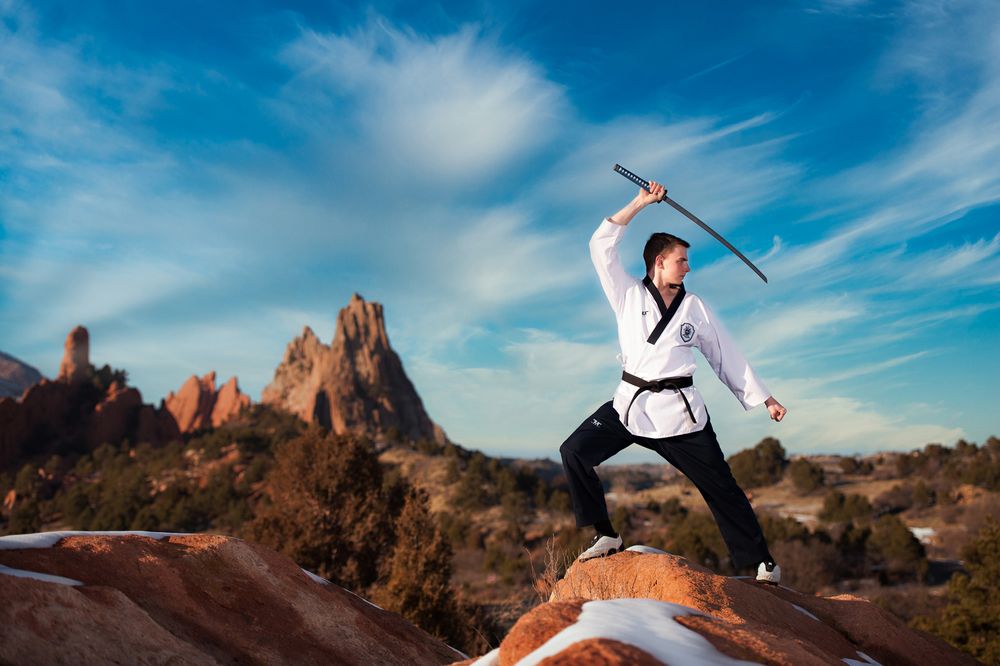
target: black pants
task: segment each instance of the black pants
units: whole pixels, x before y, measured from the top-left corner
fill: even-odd
[[[619,415],[609,400],[584,421],[560,447],[563,465],[568,480],[577,526],[584,527],[609,518],[602,484],[593,468],[635,442],[659,454],[694,483],[703,496],[719,527],[735,567],[740,568],[771,559],[765,539],[750,503],[734,478],[722,452],[710,420],[701,431],[660,439],[640,437],[630,433],[620,421]]]

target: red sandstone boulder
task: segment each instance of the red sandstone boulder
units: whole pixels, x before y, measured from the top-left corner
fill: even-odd
[[[549,602],[523,615],[489,660],[497,664],[618,664],[733,663],[738,660],[794,666],[846,663],[913,664],[976,664],[974,660],[931,635],[908,628],[902,621],[867,601],[847,595],[826,598],[804,595],[784,587],[761,585],[749,579],[722,577],[671,554],[629,552],[573,565],[554,589]]]
[[[339,587],[309,576],[287,558],[261,546],[233,538],[208,535],[141,536],[85,534],[65,537],[51,548],[6,549],[16,537],[0,538],[0,663],[166,663],[189,664],[236,663],[301,664],[442,664],[464,656],[397,616],[381,609]],[[51,582],[14,576],[5,567],[62,577]]]

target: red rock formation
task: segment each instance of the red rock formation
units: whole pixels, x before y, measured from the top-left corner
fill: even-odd
[[[251,403],[249,396],[242,394],[238,386],[237,380],[234,376],[219,390],[215,389],[216,373],[213,370],[200,379],[193,375],[185,382],[176,394],[171,392],[164,401],[164,406],[174,417],[181,431],[187,433],[210,427],[217,427],[237,414]]]
[[[505,666],[535,653],[528,663],[545,656],[544,664],[662,664],[693,661],[693,651],[707,652],[714,662],[725,663],[726,657],[769,664],[812,665],[843,663],[846,658],[865,664],[865,654],[882,664],[975,664],[974,660],[936,638],[907,627],[901,620],[867,601],[847,595],[824,598],[805,595],[783,587],[761,585],[750,580],[722,577],[671,554],[625,553],[573,565],[554,589],[549,602],[522,616],[500,646],[496,663]]]
[[[116,381],[109,389],[104,398],[94,409],[87,432],[89,446],[95,447],[105,442],[121,442],[133,429],[132,418],[142,406],[141,392],[134,388],[121,386]]]
[[[155,445],[179,439],[181,434],[171,413],[143,404],[139,390],[114,383],[104,392],[91,380],[93,370],[88,358],[89,336],[85,328],[77,327],[68,336],[59,378],[55,381],[43,380],[27,389],[19,399],[0,398],[0,471],[26,458],[73,451],[82,451],[105,442],[116,444],[127,438],[133,442],[147,442]]]
[[[255,544],[228,537],[205,535],[170,536],[161,540],[136,535],[88,536],[65,537],[52,548],[13,550],[0,549],[0,565],[82,581],[78,587],[0,574],[0,624],[3,628],[0,655],[1,663],[142,663],[395,664],[446,664],[461,655],[396,615],[380,609],[336,585],[317,583],[286,557]]]
[[[329,346],[322,343],[308,327],[287,346],[283,361],[276,369],[273,381],[262,392],[262,402],[276,405],[298,415],[306,421],[318,423],[338,433],[354,432],[372,435],[384,435],[395,430],[408,439],[429,439],[442,443],[447,441],[444,431],[430,420],[413,385],[408,378],[398,357],[391,347],[386,333],[382,305],[368,302],[355,293],[348,305],[339,312],[333,343]]]
[[[78,383],[89,379],[94,369],[89,361],[89,332],[82,326],[77,326],[68,334],[64,347],[64,354],[57,379],[70,383]]]
[[[229,379],[217,392],[211,415],[211,423],[213,427],[217,427],[239,414],[241,410],[250,406],[251,402],[250,397],[240,391],[236,376]]]
[[[42,377],[37,369],[7,354],[0,352],[0,397],[20,397],[27,388],[41,381]]]

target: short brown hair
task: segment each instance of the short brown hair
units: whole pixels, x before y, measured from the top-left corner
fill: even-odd
[[[686,241],[671,234],[661,232],[657,232],[652,234],[647,242],[643,251],[643,256],[645,263],[647,273],[651,270],[655,262],[656,257],[678,245],[686,248],[690,248],[690,244]]]

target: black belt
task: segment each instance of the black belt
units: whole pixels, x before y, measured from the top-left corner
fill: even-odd
[[[622,380],[638,388],[633,396],[625,413],[624,423],[627,427],[629,411],[633,403],[642,392],[647,391],[658,393],[665,389],[671,389],[680,395],[684,402],[685,407],[693,423],[697,422],[687,398],[681,389],[693,386],[693,378],[689,376],[670,377],[649,381],[623,371]]]

